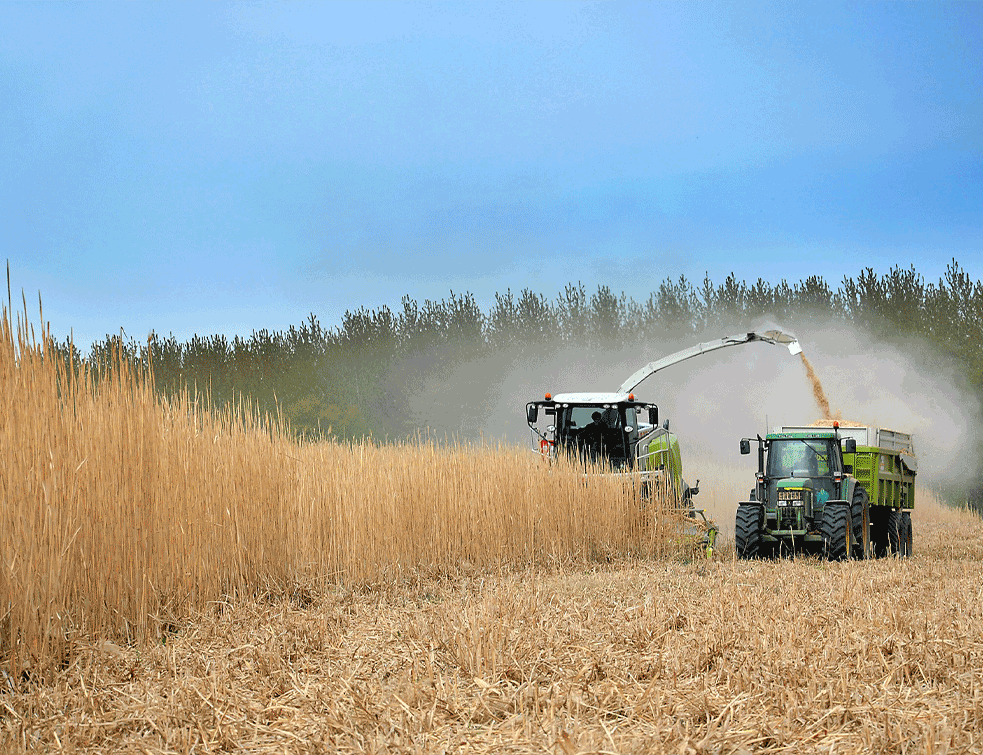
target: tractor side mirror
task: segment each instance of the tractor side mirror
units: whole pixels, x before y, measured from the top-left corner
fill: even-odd
[[[843,443],[843,452],[849,454],[856,453],[856,440],[853,438],[846,438]]]
[[[649,423],[654,426],[658,424],[659,418],[658,407],[654,405],[648,406],[648,413]]]
[[[527,422],[530,424],[535,424],[538,418],[538,406],[535,404],[527,404]]]
[[[740,452],[742,455],[746,455],[750,454],[750,440],[745,438],[740,441]]]

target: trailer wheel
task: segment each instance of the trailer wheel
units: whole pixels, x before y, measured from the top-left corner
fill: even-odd
[[[905,558],[913,556],[913,531],[910,513],[905,512],[901,515],[900,532],[900,555]]]
[[[882,558],[886,555],[887,547],[883,508],[878,506],[870,509],[870,516],[872,524],[871,530],[872,549],[874,558]]]
[[[838,561],[851,558],[851,545],[852,535],[850,506],[846,504],[828,504],[824,508],[821,530],[823,539],[823,551],[827,560]]]
[[[764,527],[764,507],[760,504],[741,503],[738,507],[735,526],[735,542],[738,559],[750,559],[757,558],[761,555],[762,535]]]
[[[854,559],[865,559],[870,557],[871,550],[870,533],[870,517],[869,500],[865,490],[858,485],[853,495],[851,510],[853,537],[856,542],[852,555]]]
[[[871,512],[871,517],[873,524],[872,535],[875,557],[882,558],[890,554],[899,554],[901,545],[901,515],[899,511],[883,506],[876,506]]]
[[[902,555],[902,533],[901,529],[902,521],[902,517],[901,512],[895,509],[892,509],[887,512],[886,519],[886,526],[887,530],[886,534],[887,544],[891,554],[898,555]]]

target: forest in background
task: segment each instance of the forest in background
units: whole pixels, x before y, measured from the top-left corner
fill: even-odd
[[[484,312],[471,293],[451,294],[441,301],[402,299],[400,310],[359,308],[347,311],[338,325],[326,327],[312,313],[305,322],[282,331],[258,330],[248,337],[196,336],[186,342],[154,333],[144,342],[114,334],[95,344],[83,355],[68,341],[57,344],[66,359],[98,373],[121,354],[152,369],[156,390],[166,397],[188,388],[215,406],[244,404],[259,412],[283,416],[300,436],[346,439],[370,437],[382,442],[412,436],[421,430],[420,418],[411,409],[410,397],[424,389],[439,394],[441,382],[457,366],[479,359],[502,374],[487,377],[501,380],[515,362],[572,347],[612,352],[649,342],[721,333],[739,323],[751,323],[766,317],[781,323],[828,321],[862,329],[878,342],[899,346],[923,339],[960,366],[974,394],[983,398],[983,283],[972,279],[954,259],[938,282],[928,282],[912,267],[878,275],[869,267],[854,278],[845,276],[836,288],[818,275],[799,282],[771,284],[759,278],[753,285],[729,275],[721,284],[706,278],[697,286],[682,276],[663,280],[643,303],[600,285],[593,293],[571,282],[553,299],[527,289],[496,294],[494,304]],[[953,493],[983,511],[983,486]],[[466,410],[480,423],[483,397],[476,396]]]

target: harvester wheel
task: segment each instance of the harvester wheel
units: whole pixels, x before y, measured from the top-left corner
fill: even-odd
[[[853,495],[851,513],[853,536],[856,543],[851,556],[855,559],[865,559],[870,557],[871,552],[870,531],[870,518],[869,499],[864,489],[858,485]]]
[[[764,525],[764,507],[760,504],[740,503],[736,514],[735,535],[735,542],[738,559],[751,559],[759,557],[761,552],[762,536]]]
[[[905,512],[901,515],[900,532],[900,555],[903,557],[911,557],[913,554],[913,531],[910,513]]]
[[[846,504],[828,504],[824,508],[821,530],[823,539],[823,551],[827,560],[837,561],[851,558],[851,517],[850,506]]]

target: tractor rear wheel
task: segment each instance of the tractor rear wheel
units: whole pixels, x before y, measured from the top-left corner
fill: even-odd
[[[900,555],[907,558],[913,556],[913,534],[911,518],[909,512],[904,512],[901,516],[900,529],[899,527],[900,537]]]
[[[821,527],[821,531],[823,539],[823,551],[827,560],[838,561],[851,558],[851,547],[852,533],[850,505],[844,504],[831,504],[827,503],[824,509]]]
[[[854,559],[864,559],[869,558],[871,552],[870,533],[870,519],[869,500],[865,490],[858,484],[853,495],[851,507],[851,513],[853,536],[856,544],[852,554]]]
[[[764,507],[760,504],[741,503],[738,507],[735,525],[735,542],[738,559],[750,559],[757,558],[761,555],[762,537],[764,526]]]

